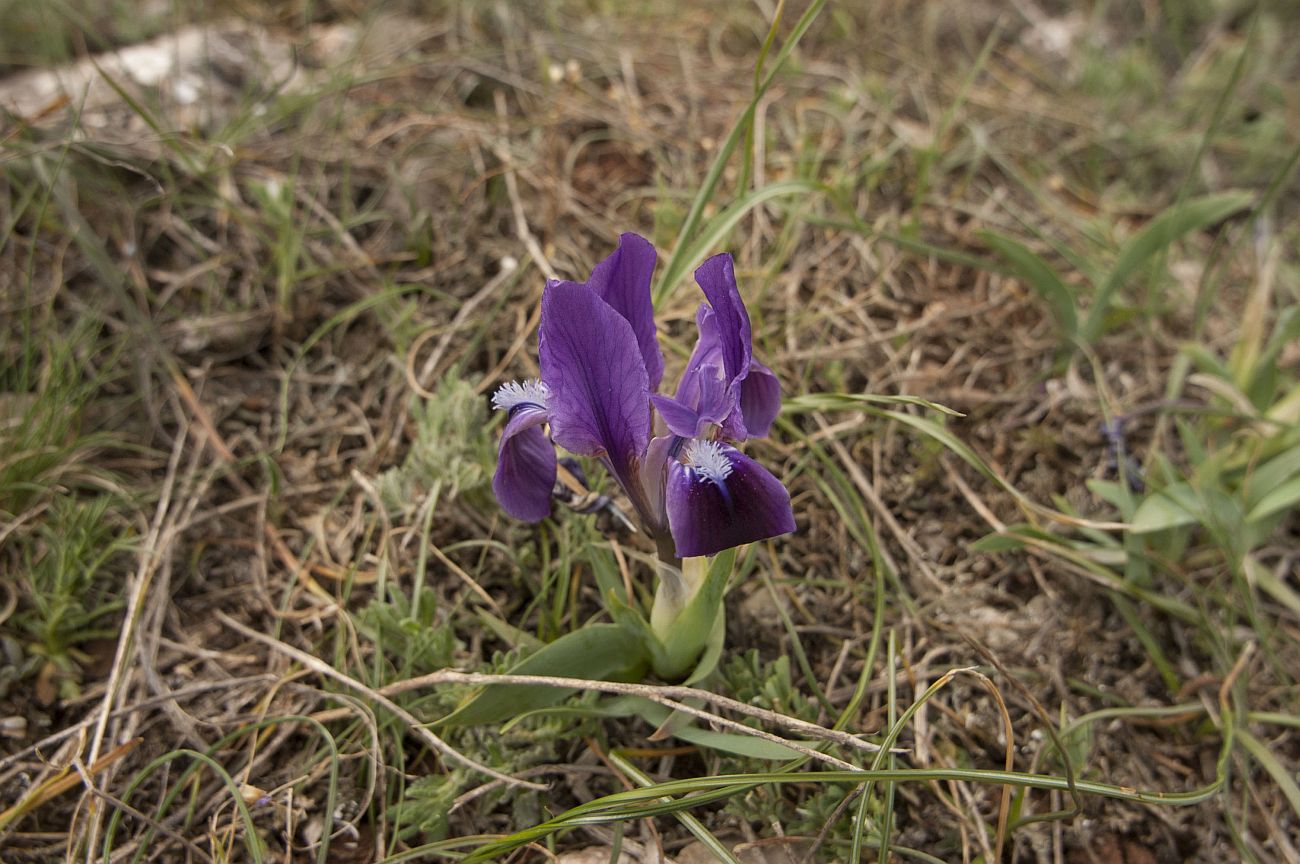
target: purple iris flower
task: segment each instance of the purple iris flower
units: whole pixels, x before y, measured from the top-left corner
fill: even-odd
[[[540,331],[540,380],[507,383],[493,396],[494,407],[509,412],[492,487],[505,511],[518,519],[537,522],[550,514],[557,460],[552,441],[570,452],[599,459],[626,492],[663,558],[707,556],[735,546],[792,532],[795,528],[789,494],[777,478],[734,446],[747,438],[767,436],[780,407],[780,386],[771,370],[752,358],[750,321],[737,287],[731,255],[721,254],[706,260],[694,274],[708,302],[697,311],[699,339],[673,397],[658,393],[664,365],[655,330],[650,288],[657,255],[651,243],[634,233],[622,234],[617,251],[596,266],[586,283],[548,280],[542,299]]]

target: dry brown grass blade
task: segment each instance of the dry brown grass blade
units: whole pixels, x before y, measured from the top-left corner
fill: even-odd
[[[174,510],[172,501],[178,479],[180,463],[190,431],[188,423],[183,423],[176,437],[154,516],[141,548],[137,567],[127,591],[126,613],[117,642],[112,665],[91,736],[88,758],[92,765],[96,764],[116,704],[130,675],[129,662],[136,652],[138,631],[149,596],[149,586],[175,539],[179,514]],[[102,809],[92,799],[86,831],[88,857],[96,846],[101,825]],[[195,454],[202,450],[201,442]]]
[[[997,685],[987,676],[975,670],[969,670],[968,673],[976,678],[990,694],[996,703],[1003,726],[1003,731],[1006,741],[1005,745],[1004,768],[1008,773],[1014,770],[1015,754],[1014,726],[1007,705]],[[1004,785],[1000,796],[996,842],[993,861],[1002,861],[1002,852],[1006,841],[1012,791],[1011,785]]]
[[[60,795],[86,782],[85,777],[92,777],[103,772],[132,752],[143,742],[143,738],[137,737],[116,747],[97,759],[82,772],[70,765],[63,768],[56,776],[33,788],[15,804],[0,813],[0,832],[6,831],[19,820]]]

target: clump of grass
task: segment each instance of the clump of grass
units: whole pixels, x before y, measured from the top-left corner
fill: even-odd
[[[121,504],[108,494],[84,500],[56,497],[41,517],[34,535],[20,545],[22,576],[17,584],[22,600],[11,625],[25,642],[28,653],[40,663],[38,693],[45,702],[53,701],[54,693],[47,691],[53,681],[59,681],[58,695],[66,699],[79,694],[79,666],[88,660],[78,647],[93,640],[116,637],[116,620],[122,611],[121,586],[121,564],[131,545],[131,534],[114,518],[110,508]]]
[[[99,317],[88,313],[69,333],[59,333],[45,305],[13,295],[22,309],[7,330],[14,350],[5,352],[0,369],[0,523],[4,524],[0,544],[16,605],[3,630],[23,649],[18,678],[35,678],[37,699],[46,704],[79,694],[86,657],[84,644],[113,636],[122,610],[122,578],[135,532],[128,519],[134,507],[117,474],[98,465],[100,455],[117,449],[115,436],[95,428],[91,415],[102,410],[104,389],[113,376],[113,350],[104,346]]]

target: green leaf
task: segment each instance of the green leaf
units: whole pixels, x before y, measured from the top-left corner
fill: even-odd
[[[1209,374],[1227,381],[1232,381],[1232,374],[1222,360],[1202,345],[1194,343],[1186,343],[1180,347],[1180,352],[1189,358],[1199,371]]]
[[[1291,770],[1262,742],[1257,739],[1244,727],[1236,729],[1238,737],[1244,748],[1266,771],[1287,800],[1294,814],[1300,814],[1300,787],[1295,780]]]
[[[1300,477],[1293,477],[1262,497],[1249,512],[1246,517],[1246,522],[1256,522],[1267,518],[1287,508],[1300,504]]]
[[[1279,356],[1283,348],[1300,338],[1300,308],[1291,306],[1279,311],[1273,330],[1263,348],[1245,373],[1242,388],[1255,407],[1264,412],[1271,406],[1277,387]]]
[[[1085,481],[1087,488],[1100,498],[1113,506],[1126,518],[1131,517],[1132,495],[1128,488],[1115,481],[1103,480],[1096,478],[1090,478]]]
[[[734,733],[725,733],[682,724],[670,728],[670,734],[674,737],[701,747],[753,758],[783,761],[800,756],[789,748],[760,738]],[[669,708],[643,697],[635,696],[616,696],[588,705],[556,707],[538,710],[537,715],[553,717],[577,717],[623,718],[639,716],[654,728],[661,728],[675,713]],[[819,742],[805,741],[794,741],[809,747],[817,747]],[[690,720],[689,715],[676,715]]]
[[[1277,601],[1288,608],[1295,616],[1300,616],[1300,595],[1292,589],[1270,569],[1264,566],[1252,555],[1246,555],[1243,559],[1243,568],[1247,574],[1249,579]]]
[[[669,663],[668,654],[663,644],[655,633],[650,623],[638,609],[627,604],[616,593],[608,592],[605,596],[605,607],[616,624],[635,636],[645,648],[651,668],[657,669],[666,667]]]
[[[720,732],[689,725],[682,724],[671,728],[672,737],[709,749],[752,758],[772,760],[788,760],[800,756],[794,750],[766,740],[741,734]],[[668,708],[640,697],[633,697],[628,700],[640,716],[657,728],[662,727],[673,713]],[[814,746],[816,742],[796,742]]]
[[[1006,533],[993,532],[980,538],[969,545],[971,551],[982,553],[993,553],[1017,550],[1024,548],[1026,544],[1024,540],[1012,534]]]
[[[1300,338],[1300,308],[1289,306],[1279,312],[1275,325],[1261,353],[1257,365],[1275,364],[1283,348]]]
[[[1191,487],[1185,483],[1177,483],[1149,496],[1138,506],[1130,530],[1136,534],[1149,533],[1194,524],[1201,520],[1199,514],[1203,510]]]
[[[714,621],[714,625],[706,642],[703,651],[692,672],[683,683],[687,686],[692,686],[708,678],[717,667],[725,644],[726,628],[725,605],[719,605]]]
[[[1266,497],[1300,473],[1300,445],[1288,449],[1256,468],[1249,476],[1247,487],[1248,492],[1246,499],[1247,507],[1253,510]]]
[[[1073,289],[1062,281],[1054,269],[1040,256],[1018,241],[991,231],[983,231],[980,235],[984,242],[1007,261],[1012,267],[1013,271],[1046,301],[1065,342],[1070,343],[1078,334],[1077,304]]]
[[[634,633],[616,624],[595,624],[565,635],[548,644],[513,667],[509,674],[578,677],[604,681],[636,681],[642,676],[647,664],[647,654],[644,642]],[[488,685],[441,722],[445,725],[476,725],[501,722],[525,712],[552,705],[573,693],[576,689],[538,685]]]
[[[514,626],[498,618],[484,610],[478,610],[477,614],[478,620],[494,634],[497,638],[511,646],[531,651],[538,650],[546,644],[532,634]]]
[[[593,543],[588,546],[587,553],[601,596],[615,596],[624,606],[629,602],[625,585],[614,555],[607,545]]]
[[[1255,199],[1252,193],[1227,192],[1208,195],[1188,201],[1161,214],[1125,244],[1108,278],[1097,290],[1081,334],[1085,342],[1092,343],[1102,334],[1105,317],[1116,293],[1139,268],[1150,259],[1190,232],[1207,228],[1244,209]]]

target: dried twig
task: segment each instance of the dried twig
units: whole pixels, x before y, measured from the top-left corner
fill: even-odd
[[[384,689],[389,694],[443,684],[484,685],[537,685],[643,697],[671,709],[726,726],[740,732],[769,740],[795,749],[795,743],[725,719],[686,704],[685,700],[696,699],[814,738],[864,752],[877,753],[880,747],[855,735],[827,728],[773,711],[757,707],[711,692],[690,687],[673,685],[653,685],[598,681],[569,677],[470,673],[453,670],[443,670],[396,683]],[[907,753],[906,749],[897,749],[890,752]],[[845,764],[850,771],[857,767]]]
[[[217,611],[216,616],[223,624],[246,637],[268,646],[279,652],[288,656],[319,674],[339,682],[377,703],[406,723],[410,731],[437,752],[447,759],[511,785],[542,791],[546,789],[545,785],[522,780],[506,775],[463,755],[448,745],[423,725],[422,721],[378,691],[335,669],[324,661],[279,640],[248,627],[221,611]]]

